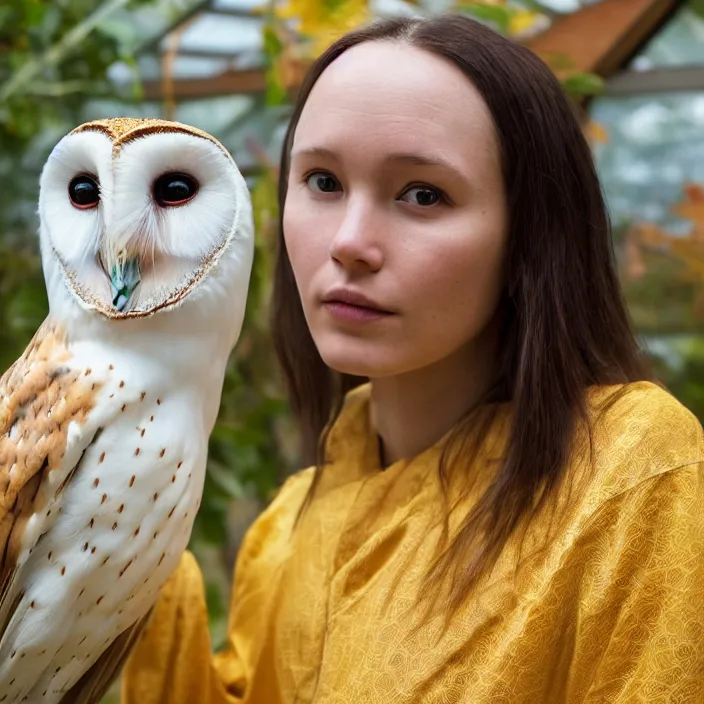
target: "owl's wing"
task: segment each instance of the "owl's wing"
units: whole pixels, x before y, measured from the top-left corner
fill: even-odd
[[[95,402],[99,386],[69,367],[70,356],[62,329],[46,321],[39,329],[23,354],[0,379],[0,643],[10,617],[22,595],[21,585],[13,584],[15,575],[27,553],[48,530],[52,506],[75,471],[82,455],[99,431],[85,432],[86,419]]]
[[[151,609],[144,617],[117,637],[94,664],[61,700],[59,704],[98,704],[121,671],[133,647],[139,638],[151,615]]]

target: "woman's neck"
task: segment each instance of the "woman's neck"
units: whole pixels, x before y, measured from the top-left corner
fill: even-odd
[[[483,340],[481,344],[473,343],[462,348],[450,356],[432,365],[405,374],[371,380],[371,422],[381,439],[382,465],[387,466],[402,458],[412,458],[437,442],[476,404],[492,382],[495,362],[495,345]]]

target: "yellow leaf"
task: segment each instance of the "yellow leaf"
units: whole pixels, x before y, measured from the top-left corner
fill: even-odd
[[[539,13],[527,10],[518,10],[512,14],[509,24],[509,34],[513,36],[521,34],[533,28],[536,22],[541,15]]]
[[[607,143],[609,140],[609,136],[608,131],[604,125],[593,120],[590,120],[586,127],[585,133],[588,140],[592,143],[598,142],[601,143]]]
[[[300,33],[311,40],[311,50],[316,55],[323,51],[332,42],[348,31],[369,21],[370,15],[368,4],[368,0],[287,0],[286,4],[276,6],[276,13],[279,18],[298,20],[298,29]]]

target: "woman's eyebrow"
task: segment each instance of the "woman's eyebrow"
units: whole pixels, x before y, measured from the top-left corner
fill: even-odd
[[[440,167],[452,172],[457,178],[465,178],[461,168],[448,159],[439,156],[408,152],[401,152],[397,153],[392,153],[383,158],[385,163],[397,163],[420,166]],[[291,153],[291,159],[307,156],[311,156],[324,158],[335,161],[341,161],[340,156],[334,151],[325,147],[313,146],[294,149]]]
[[[384,160],[388,163],[398,163],[419,166],[439,167],[453,173],[455,177],[462,179],[467,179],[461,168],[450,160],[440,156],[432,155],[426,155],[418,153],[395,153],[387,156]]]
[[[305,147],[291,150],[291,159],[307,156],[321,157],[337,161],[341,158],[333,151],[324,147],[310,146],[312,147]]]

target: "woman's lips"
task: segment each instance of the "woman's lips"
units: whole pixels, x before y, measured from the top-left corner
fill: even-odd
[[[368,322],[388,317],[395,313],[385,309],[370,298],[358,291],[351,289],[339,287],[331,290],[323,297],[323,306],[335,319],[348,322]]]
[[[363,306],[348,303],[340,301],[333,300],[323,303],[324,307],[330,314],[334,318],[341,321],[350,322],[368,322],[391,316],[393,313]]]

